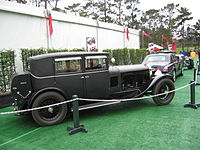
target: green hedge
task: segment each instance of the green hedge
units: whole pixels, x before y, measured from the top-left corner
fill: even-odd
[[[110,54],[110,58],[115,58],[115,61],[114,65],[120,65],[135,64],[139,64],[143,61],[144,57],[149,53],[146,50],[142,49],[129,49],[126,48],[122,49],[116,49],[110,50],[108,49],[103,51],[105,52],[109,52]]]
[[[14,73],[15,75],[15,64],[14,59],[15,61],[14,51],[10,50],[8,50],[0,52],[0,93],[5,92],[10,90],[10,81],[13,75]]]
[[[38,55],[46,53],[46,50],[42,49],[21,49],[21,55],[23,66],[23,70],[25,71],[29,70],[29,66],[30,67],[27,60],[29,57]]]

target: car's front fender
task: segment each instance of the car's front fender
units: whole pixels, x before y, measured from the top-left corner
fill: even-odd
[[[164,78],[168,78],[172,80],[173,81],[172,75],[168,74],[161,74],[156,76],[152,79],[152,80],[150,84],[146,90],[144,91],[147,91],[153,87],[157,82]]]
[[[158,75],[154,76],[154,77],[151,81],[151,82],[147,88],[142,92],[138,95],[135,97],[140,97],[146,93],[147,93],[147,91],[151,90],[154,86],[156,84],[158,84],[156,83],[162,79],[167,78],[168,78],[172,80],[173,82],[173,79],[171,75],[169,74],[162,74]]]

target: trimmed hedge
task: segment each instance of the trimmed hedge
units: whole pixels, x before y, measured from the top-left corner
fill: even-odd
[[[30,67],[27,60],[28,60],[29,57],[38,55],[46,53],[47,52],[43,49],[21,49],[21,55],[23,66],[23,70],[25,71],[29,70],[29,66]]]
[[[111,58],[115,58],[115,62],[114,65],[119,65],[136,64],[140,64],[143,60],[144,58],[148,53],[149,52],[143,49],[129,49],[126,48],[122,49],[116,49],[110,50],[108,49],[103,51],[105,52],[109,52]]]
[[[10,81],[13,75],[14,73],[15,75],[15,64],[14,59],[15,61],[14,51],[10,50],[6,50],[8,51],[4,51],[0,52],[0,93],[3,93],[10,90]]]

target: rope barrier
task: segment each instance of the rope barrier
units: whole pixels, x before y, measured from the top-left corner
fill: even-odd
[[[180,90],[189,86],[195,82],[191,82],[193,83],[190,83],[186,85],[181,87],[174,90],[169,91],[164,93],[162,93],[155,95],[148,96],[136,98],[128,99],[120,99],[122,100],[118,99],[113,99],[109,100],[101,99],[86,99],[82,98],[79,100],[88,101],[94,101],[98,102],[96,101],[109,102],[113,102],[118,101],[122,102],[127,101],[134,101],[142,99],[146,99],[155,97],[164,95],[170,93]]]
[[[196,82],[192,82],[188,84],[173,90],[163,93],[162,93],[155,95],[148,96],[135,98],[127,99],[108,99],[110,100],[102,99],[91,99],[77,98],[76,100],[87,101],[102,102],[121,102],[130,101],[134,101],[142,99],[146,99],[155,97],[163,95],[177,91],[185,88],[189,86],[194,83]],[[6,112],[1,112],[0,115],[13,114],[21,113],[26,112],[38,110],[51,107],[65,104],[75,101],[74,99],[73,99],[66,101],[62,102],[49,105],[45,106],[39,107],[23,110],[16,111]]]
[[[68,103],[75,101],[76,100],[68,100],[70,101],[66,101],[62,102],[49,105],[40,107],[33,108],[29,109],[16,111],[8,112],[4,112],[0,113],[0,115],[10,114],[14,114],[26,112],[38,110],[51,107],[60,105]]]

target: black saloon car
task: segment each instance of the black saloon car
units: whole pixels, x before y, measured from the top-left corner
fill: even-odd
[[[179,57],[172,53],[160,53],[158,54],[151,54],[146,56],[142,63],[143,64],[152,68],[153,73],[155,73],[159,71],[163,73],[164,74],[168,73],[172,75],[174,82],[178,75],[183,75],[183,62]]]
[[[174,85],[170,75],[166,75],[162,74],[157,76],[153,76],[151,71],[148,67],[141,64],[139,65],[113,66],[109,66],[109,59],[108,53],[98,52],[65,52],[63,53],[57,53],[45,54],[29,58],[30,68],[29,72],[14,75],[11,85],[12,96],[15,102],[14,104],[16,108],[15,110],[20,110],[44,106],[70,100],[74,94],[81,98],[101,99],[126,98],[141,97],[144,95],[156,95],[163,92],[165,94],[152,98],[157,105],[168,105],[172,100],[175,92],[168,93],[167,91],[174,90]],[[56,124],[62,122],[66,115],[71,109],[71,105],[70,104],[59,105],[39,110],[35,110],[31,112],[32,116],[37,123],[42,126],[46,126]],[[80,107],[85,109],[89,108],[88,104],[82,103],[84,104]],[[100,103],[94,103],[92,104],[98,106]],[[105,105],[106,102],[101,102]]]
[[[186,68],[190,69],[194,68],[194,63],[193,59],[189,56],[185,56],[182,54],[177,54],[176,51],[170,50],[164,50],[157,52],[160,53],[171,53],[176,55],[174,56],[177,56],[181,64],[182,63],[183,63],[183,67]]]

